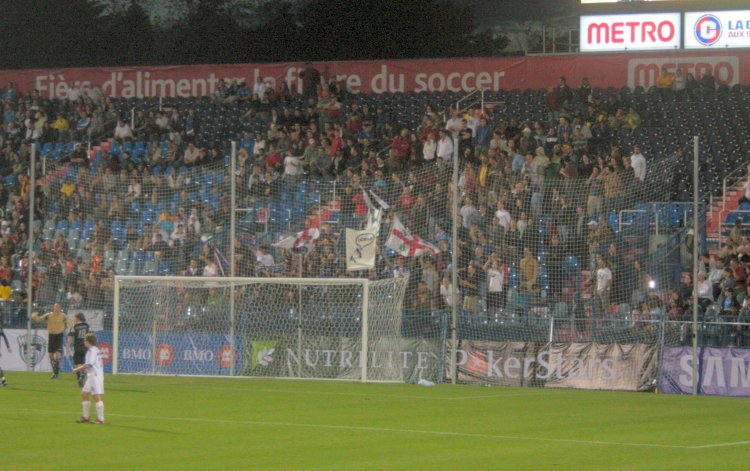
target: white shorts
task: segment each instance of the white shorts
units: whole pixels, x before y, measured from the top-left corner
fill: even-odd
[[[82,389],[82,393],[83,392],[99,395],[104,394],[103,378],[91,376],[88,376]]]

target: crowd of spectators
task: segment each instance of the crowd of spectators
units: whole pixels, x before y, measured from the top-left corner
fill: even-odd
[[[548,119],[527,121],[488,109],[443,112],[426,103],[422,124],[413,128],[399,121],[392,110],[362,102],[339,82],[320,85],[320,73],[309,64],[303,72],[304,92],[300,98],[282,84],[276,91],[259,79],[252,87],[242,82],[220,83],[211,105],[241,110],[236,179],[238,208],[250,210],[239,222],[237,276],[408,277],[407,309],[419,315],[459,304],[464,311],[497,313],[505,308],[538,314],[563,301],[585,317],[587,308],[574,300],[590,296],[593,317],[603,317],[619,304],[647,313],[663,301],[649,288],[643,260],[624,251],[609,218],[610,211],[631,208],[638,200],[650,166],[639,145],[621,149],[617,137],[646,125],[635,107],[623,105],[617,93],[595,93],[587,80],[572,89],[563,77],[546,95]],[[192,106],[137,111],[132,125],[99,90],[73,91],[67,100],[43,100],[35,90],[21,95],[11,83],[2,93],[4,106],[0,168],[10,188],[0,188],[0,208],[5,208],[0,246],[0,285],[15,283],[19,295],[29,267],[26,256],[29,198],[28,168],[30,144],[105,137],[113,143],[90,157],[80,144],[38,182],[36,208],[34,294],[39,302],[65,301],[75,306],[105,307],[110,303],[115,272],[220,276],[227,273],[230,183],[226,147],[201,143],[201,116]],[[343,228],[362,228],[368,210],[361,189],[368,190],[391,206],[385,217],[397,214],[411,232],[441,248],[437,256],[401,257],[382,249],[375,270],[353,275],[345,270]],[[321,234],[310,252],[288,251],[272,247],[280,232],[293,232],[317,226]],[[452,162],[457,154],[460,163],[458,247],[451,247]],[[459,298],[452,297],[450,271],[452,250],[458,251]],[[688,294],[679,290],[668,311],[676,317],[683,314]],[[279,218],[278,206],[291,215]],[[581,269],[591,276],[582,280]]]

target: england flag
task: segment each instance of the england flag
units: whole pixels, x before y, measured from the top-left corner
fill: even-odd
[[[311,228],[300,232],[293,236],[289,236],[272,245],[283,249],[291,249],[303,247],[310,249],[314,248],[315,242],[321,234],[317,228]]]
[[[434,255],[440,252],[439,248],[434,245],[423,240],[417,236],[412,236],[396,215],[394,216],[393,221],[389,235],[386,241],[386,246],[392,249],[401,255],[409,257],[418,256],[426,252]]]

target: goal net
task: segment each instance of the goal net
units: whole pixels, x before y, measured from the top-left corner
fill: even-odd
[[[113,373],[119,373],[343,379],[357,381],[405,381],[404,370],[396,360],[401,349],[401,314],[406,282],[400,279],[370,281],[366,279],[240,278],[166,277],[119,276],[115,278],[113,333]]]

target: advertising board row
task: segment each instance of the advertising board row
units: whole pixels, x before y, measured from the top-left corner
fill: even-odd
[[[750,10],[731,11],[668,13],[651,13],[580,16],[580,51],[585,52],[640,51],[646,50],[684,49],[709,49],[750,48]]]
[[[476,340],[459,340],[456,378],[459,383],[504,386],[633,391],[650,391],[656,384],[662,393],[692,394],[692,353],[690,347],[665,347],[660,350],[655,344],[636,344],[500,342]],[[236,337],[235,342],[235,374],[245,376],[359,380],[363,362],[367,361],[367,372],[369,380],[414,383],[424,379],[436,382],[447,381],[452,377],[449,343],[438,339],[387,337],[371,342],[366,358],[362,354],[359,338],[308,337],[299,345],[296,335],[261,339]],[[218,334],[180,333],[159,334],[155,339],[148,333],[122,333],[120,339],[118,364],[120,373],[229,376],[232,351],[228,336]],[[707,395],[750,397],[750,349],[724,348],[701,348],[698,359],[699,393]],[[46,331],[27,332],[21,329],[5,330],[12,351],[3,350],[0,365],[5,371],[25,371],[24,355],[29,351],[33,371],[51,372],[48,356]],[[112,332],[103,331],[98,334],[106,373],[112,373]],[[61,371],[71,371],[71,358],[64,356]]]
[[[327,81],[332,78],[344,81],[350,93],[437,92],[450,91],[464,93],[480,88],[490,90],[535,89],[555,87],[560,76],[565,76],[570,87],[577,87],[585,76],[594,87],[654,86],[662,66],[673,72],[677,68],[701,78],[704,71],[710,71],[719,85],[750,84],[750,51],[723,50],[694,52],[658,52],[631,54],[591,54],[524,57],[322,62],[313,64]],[[286,81],[291,90],[302,92],[302,82],[298,74],[305,67],[300,63],[276,63],[272,64],[242,64],[108,68],[78,68],[51,70],[0,71],[0,84],[15,83],[23,93],[36,89],[46,98],[67,98],[69,89],[94,90],[115,98],[184,97],[210,96],[216,91],[219,80],[241,79],[252,85],[259,77],[275,87]],[[666,35],[672,30],[662,26],[626,34]],[[601,29],[601,35],[613,33]]]

